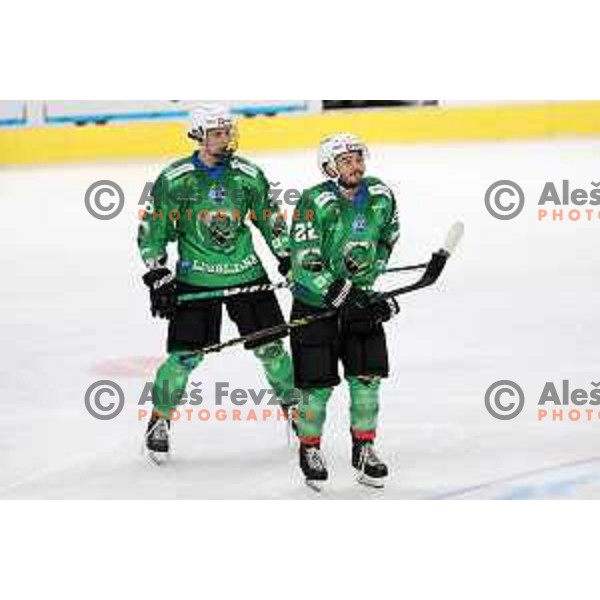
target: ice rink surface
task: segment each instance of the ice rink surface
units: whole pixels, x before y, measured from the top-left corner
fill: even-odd
[[[383,384],[379,451],[391,468],[391,478],[383,492],[357,486],[349,463],[348,398],[344,385],[332,396],[323,447],[330,467],[330,484],[320,497],[338,499],[600,498],[600,420],[570,422],[537,421],[537,400],[546,382],[568,380],[587,391],[600,380],[598,307],[600,303],[600,221],[538,222],[536,202],[547,180],[587,189],[600,180],[600,139],[582,139],[557,142],[373,147],[368,170],[393,186],[399,202],[402,236],[390,264],[421,262],[439,245],[452,222],[461,218],[467,227],[463,243],[435,287],[402,297],[403,314],[387,326],[393,375]],[[175,453],[169,465],[154,468],[139,454],[145,425],[137,419],[138,399],[157,362],[164,356],[165,322],[151,320],[136,245],[138,201],[145,182],[153,179],[165,163],[75,165],[0,169],[2,291],[0,311],[2,358],[0,441],[0,498],[200,498],[301,499],[318,497],[302,483],[295,449],[288,446],[282,421],[180,421],[174,425]],[[217,381],[229,381],[231,388],[260,388],[266,386],[252,354],[238,348],[208,357],[192,378],[202,381],[205,410],[216,411],[211,391]],[[252,156],[281,187],[301,188],[319,181],[313,152]],[[515,220],[501,221],[490,217],[482,201],[489,184],[506,178],[520,183],[528,199],[524,210]],[[116,180],[126,193],[126,210],[110,222],[93,219],[83,205],[87,186],[100,179]],[[114,379],[125,391],[126,405],[119,417],[105,422],[91,418],[84,405],[85,389],[98,379]],[[484,392],[493,382],[506,379],[517,381],[527,395],[524,411],[512,421],[492,419],[484,407]],[[412,275],[382,277],[380,290],[413,280]],[[237,333],[225,318],[223,340]],[[278,292],[287,313],[289,306],[288,291]],[[251,404],[240,409],[247,417]]]

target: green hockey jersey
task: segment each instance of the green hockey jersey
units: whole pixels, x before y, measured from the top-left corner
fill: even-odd
[[[307,304],[319,307],[325,305],[325,297],[332,283],[339,279],[346,279],[365,290],[371,290],[376,278],[385,270],[394,245],[399,236],[399,222],[395,198],[390,188],[377,178],[366,176],[352,201],[343,196],[336,183],[328,181],[304,191],[298,209],[300,218],[293,223],[291,234],[293,287],[294,296]]]
[[[214,167],[205,166],[196,154],[173,163],[162,172],[155,183],[139,227],[138,244],[142,259],[150,267],[166,259],[168,242],[178,242],[177,279],[187,284],[211,287],[229,287],[249,282],[267,275],[253,246],[249,222],[257,226],[273,253],[279,260],[289,256],[289,237],[285,219],[277,207],[270,199],[268,182],[262,171],[248,160],[235,156]]]

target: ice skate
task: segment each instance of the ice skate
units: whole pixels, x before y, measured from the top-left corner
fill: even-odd
[[[328,480],[328,473],[324,459],[319,446],[301,444],[299,452],[300,466],[305,477],[305,482],[308,487],[318,492],[322,491],[323,485]]]
[[[352,465],[358,472],[357,482],[364,485],[376,488],[383,488],[388,474],[388,467],[377,455],[374,449],[372,441],[362,441],[356,440],[353,442],[352,455]]]
[[[145,438],[145,446],[148,459],[155,464],[161,465],[170,457],[170,421],[153,416],[149,422]]]

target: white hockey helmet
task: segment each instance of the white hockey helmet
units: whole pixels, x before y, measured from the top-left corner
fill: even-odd
[[[365,143],[357,136],[351,133],[340,133],[325,138],[320,142],[318,159],[319,167],[322,173],[330,179],[337,179],[339,176],[336,166],[336,160],[341,154],[352,152],[360,152],[366,160],[369,156],[369,152]]]
[[[188,133],[188,138],[201,142],[205,139],[206,132],[212,129],[227,128],[235,130],[235,125],[233,117],[229,108],[223,105],[215,104],[205,104],[193,108],[190,112],[191,124]]]

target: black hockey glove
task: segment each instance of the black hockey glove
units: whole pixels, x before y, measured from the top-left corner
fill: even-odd
[[[379,324],[387,321],[400,312],[400,308],[395,299],[385,299],[380,294],[374,293],[370,294],[352,285],[348,290],[340,306],[339,319],[341,329],[349,333],[360,335],[370,335]],[[328,295],[331,304],[335,306],[335,299],[340,297],[340,293],[345,289],[340,283],[336,282],[332,286]]]
[[[370,335],[380,324],[388,321],[394,316],[400,312],[400,307],[395,299],[387,299],[383,298],[378,294],[374,294],[371,298],[371,303],[364,307],[350,307],[342,313],[342,328],[347,332],[359,335]]]
[[[380,323],[383,323],[388,321],[400,312],[400,306],[395,298],[384,298],[380,293],[374,293],[371,297],[371,303],[370,308],[376,325]]]
[[[176,283],[174,278],[169,268],[161,267],[149,271],[143,276],[143,280],[150,291],[150,299],[152,316],[161,318],[170,319],[174,316],[177,304]]]

